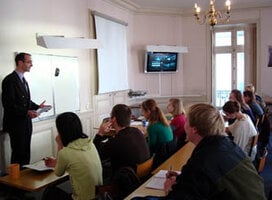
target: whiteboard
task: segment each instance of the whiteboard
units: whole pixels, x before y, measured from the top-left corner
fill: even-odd
[[[78,59],[75,57],[62,56],[41,54],[32,54],[33,66],[31,69],[30,73],[24,73],[29,85],[32,101],[39,104],[46,99],[46,104],[52,105],[53,109],[40,115],[39,120],[47,117],[54,116],[63,112],[72,111],[70,112],[79,111],[80,107],[78,69]]]

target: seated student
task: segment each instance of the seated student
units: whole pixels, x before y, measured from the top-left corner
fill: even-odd
[[[234,123],[233,123],[226,128],[226,131],[231,133],[234,142],[239,145],[242,150],[247,154],[250,156],[252,161],[254,160],[257,152],[257,148],[255,144],[253,148],[252,147],[251,149],[254,138],[252,137],[257,135],[257,131],[254,125],[250,119],[248,115],[245,114],[240,111],[240,105],[238,102],[234,101],[229,101],[224,104],[223,109],[224,114],[230,119],[235,119]]]
[[[179,147],[183,146],[186,142],[186,135],[184,127],[185,121],[186,120],[185,115],[185,110],[184,110],[182,102],[178,99],[174,98],[170,98],[168,102],[167,108],[168,112],[174,117],[171,120],[170,125],[171,127],[175,138],[177,138],[178,143],[178,147]]]
[[[156,101],[153,99],[149,99],[145,101],[144,101],[141,106],[143,115],[148,122],[147,130],[148,138],[148,143],[150,150],[150,151],[154,157],[152,168],[156,168],[177,150],[177,142],[178,141],[174,140],[173,133],[168,121],[165,116],[163,112],[161,110],[157,105]]]
[[[249,90],[247,90],[243,92],[243,93],[245,101],[251,108],[257,120],[258,118],[259,120],[257,126],[258,132],[259,130],[258,145],[258,152],[263,151],[264,147],[265,149],[269,141],[270,133],[270,123],[268,119],[260,105],[262,105],[256,102],[255,96],[253,92]]]
[[[230,101],[235,101],[239,102],[241,108],[241,112],[247,114],[250,118],[252,121],[254,125],[256,121],[256,119],[250,107],[246,104],[242,94],[240,90],[235,89],[231,91],[229,98]],[[229,120],[229,124],[233,123],[235,121],[233,120]]]
[[[245,87],[245,91],[251,91],[254,95],[257,103],[260,105],[264,112],[265,112],[266,108],[266,104],[262,97],[256,93],[255,94],[255,89],[254,85],[250,83],[251,84],[247,84]]]
[[[250,107],[256,119],[261,119],[262,115],[263,117],[264,112],[260,105],[256,102],[255,96],[253,92],[251,91],[245,91],[244,90],[243,95],[245,101]]]
[[[187,122],[186,120],[185,129],[187,134],[188,140],[195,144],[196,146],[187,164],[182,168],[180,176],[173,172],[168,173],[165,185],[165,191],[170,193],[165,197],[155,197],[152,199],[171,199],[175,200],[192,199],[234,200],[239,200],[243,199],[252,200],[265,200],[264,187],[262,178],[257,173],[251,161],[241,149],[227,137],[225,136],[224,129],[224,122],[220,113],[216,108],[208,104],[196,104],[191,106],[186,116]]]
[[[78,116],[74,113],[70,112],[66,112],[59,115],[56,119],[56,125],[58,133],[56,140],[58,146],[58,150],[57,159],[47,158],[45,161],[46,166],[55,167],[55,172],[57,176],[62,176],[66,172],[68,172],[73,190],[72,194],[69,194],[62,190],[56,187],[48,187],[45,191],[43,196],[43,200],[47,199],[49,200],[53,199],[64,200],[95,199],[95,185],[102,185],[102,168],[98,153],[95,146],[85,133],[83,133],[82,129],[82,125],[80,120]]]
[[[143,134],[139,129],[134,127],[130,127],[131,117],[131,109],[127,105],[121,104],[117,104],[112,108],[110,120],[107,122],[101,124],[99,130],[94,139],[94,143],[96,146],[100,156],[101,160],[109,158],[111,162],[112,173],[110,179],[112,179],[118,170],[123,167],[132,167],[135,171],[136,167],[136,164],[142,163],[150,158],[150,154],[148,146],[145,138]],[[116,132],[114,137],[106,135],[113,127]]]
[[[147,99],[146,101],[142,102],[141,106],[143,114],[145,118],[148,122],[147,130],[148,136],[148,142],[151,153],[156,153],[163,144],[169,142],[173,140],[173,134],[170,126],[164,114],[161,110],[157,105],[156,101],[153,99]]]

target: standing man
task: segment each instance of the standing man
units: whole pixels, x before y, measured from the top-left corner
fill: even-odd
[[[44,108],[44,101],[40,106],[31,101],[30,92],[28,85],[24,77],[24,73],[29,71],[32,66],[32,62],[31,55],[27,53],[18,53],[15,58],[16,68],[13,72],[6,76],[2,82],[2,102],[4,110],[3,125],[3,131],[9,133],[10,139],[10,143],[12,152],[11,157],[11,163],[19,163],[21,167],[26,164],[29,164],[30,160],[31,146],[32,124],[31,119],[37,117],[39,114],[35,111],[39,108]]]

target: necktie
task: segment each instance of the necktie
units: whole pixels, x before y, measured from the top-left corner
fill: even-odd
[[[22,80],[25,87],[27,94],[28,92],[28,87],[27,82],[23,76]]]

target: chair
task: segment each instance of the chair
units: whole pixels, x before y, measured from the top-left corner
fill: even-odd
[[[253,136],[252,139],[252,140],[249,153],[248,154],[249,157],[251,157],[252,152],[253,148],[257,145],[258,141],[258,132],[257,135]]]
[[[152,155],[152,157],[142,163],[138,164],[137,163],[136,169],[136,173],[140,180],[142,180],[146,178],[150,175],[152,169],[154,157]]]
[[[258,162],[257,169],[257,170],[259,174],[263,171],[266,159],[268,153],[266,149],[263,149],[261,153],[261,155]]]
[[[173,154],[176,152],[177,148],[177,139],[176,136],[173,140],[163,144],[161,146],[155,153],[153,164],[153,167],[151,168],[155,169],[156,168],[167,159]]]

